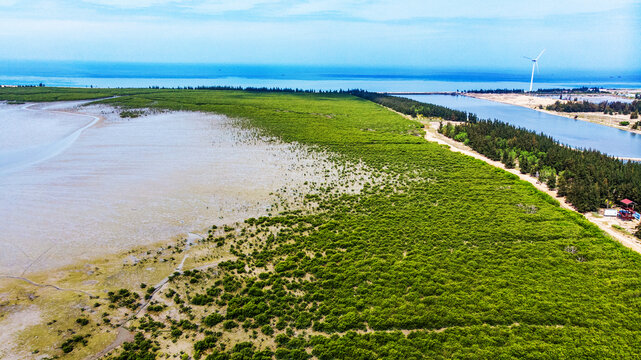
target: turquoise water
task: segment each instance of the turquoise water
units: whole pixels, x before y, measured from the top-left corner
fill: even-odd
[[[463,96],[437,95],[408,95],[407,97],[418,101],[437,104],[451,108],[477,114],[480,118],[491,119],[496,119],[507,123],[551,136],[560,142],[575,148],[594,149],[613,156],[624,157],[641,158],[641,135],[610,127],[579,120],[553,115],[522,107]]]
[[[211,86],[272,87],[324,90],[353,89],[357,88],[373,91],[448,91],[496,88],[523,89],[529,87],[530,75],[529,66],[522,69],[439,69],[388,67],[296,66],[272,65],[214,64],[170,64],[28,61],[6,61],[0,61],[0,84],[17,85],[35,85],[42,83],[48,86],[143,87],[156,86],[160,87]],[[641,74],[634,72],[615,73],[552,71],[545,71],[535,77],[535,88],[594,86],[617,88],[626,87],[641,87]]]

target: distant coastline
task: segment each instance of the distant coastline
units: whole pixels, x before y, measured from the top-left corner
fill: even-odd
[[[99,87],[149,87],[210,86],[221,85],[263,87],[283,87],[322,90],[332,90],[361,88],[370,91],[404,92],[443,91],[451,92],[484,88],[526,88],[529,84],[529,75],[521,69],[480,69],[338,66],[262,65],[234,64],[162,64],[114,62],[8,61],[0,61],[0,85],[36,85],[43,83],[48,86]],[[612,88],[641,87],[641,73],[635,72],[599,71],[595,72],[579,71],[551,71],[537,79],[536,86],[543,88],[593,86]]]

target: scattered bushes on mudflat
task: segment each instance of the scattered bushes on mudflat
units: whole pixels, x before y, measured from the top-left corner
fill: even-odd
[[[360,193],[321,193],[308,197],[318,205],[313,212],[264,217],[246,222],[248,233],[270,234],[250,251],[238,245],[233,248],[245,271],[233,260],[212,277],[176,274],[170,282],[181,318],[171,325],[182,332],[181,339],[193,339],[194,355],[204,359],[261,358],[307,358],[312,355],[319,359],[370,358],[637,358],[641,335],[641,263],[639,255],[604,237],[601,231],[577,214],[561,209],[556,201],[515,176],[411,135],[421,125],[363,99],[344,94],[274,93],[204,90],[158,91],[152,95],[141,94],[102,101],[127,108],[146,108],[209,111],[247,119],[248,123],[287,142],[310,145],[332,154],[338,164],[360,163],[372,171]],[[471,124],[447,130],[450,137],[465,132],[459,139],[484,146],[479,152],[537,170],[549,179],[556,176],[558,188],[567,191],[585,175],[606,173],[616,166],[589,152],[583,153],[585,169],[566,173],[572,161],[583,162],[578,155],[567,156],[543,139],[505,127],[481,122],[478,128]],[[154,320],[143,317],[134,342],[126,345],[114,359],[154,359],[164,334]],[[183,305],[196,294],[211,296],[214,302],[191,310]],[[636,190],[623,186],[631,169],[622,165],[618,176],[610,179],[626,193]],[[228,231],[227,244],[235,245],[249,238],[238,231]],[[610,190],[597,175],[585,192]],[[203,317],[198,330],[177,325],[184,319],[194,321],[190,316]],[[259,349],[266,336],[275,342],[272,349]],[[233,340],[227,345],[214,331],[224,331],[224,338]]]

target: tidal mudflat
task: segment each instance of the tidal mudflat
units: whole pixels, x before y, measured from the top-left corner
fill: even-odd
[[[187,112],[156,113],[134,118],[121,118],[116,109],[103,106],[77,107],[82,103],[58,103],[54,104],[1,105],[0,113],[3,128],[0,152],[4,157],[7,171],[0,176],[0,274],[19,275],[69,264],[143,245],[164,241],[180,234],[200,231],[214,224],[222,225],[270,213],[275,203],[293,199],[314,183],[333,181],[337,174],[330,161],[321,154],[293,144],[286,144],[262,136],[253,130],[243,129],[237,120],[214,114]],[[24,149],[36,149],[33,161],[23,161]],[[25,162],[24,166],[9,166],[21,161]]]

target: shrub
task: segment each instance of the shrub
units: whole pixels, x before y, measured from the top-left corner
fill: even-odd
[[[60,347],[64,353],[68,353],[74,350],[75,346],[79,343],[81,343],[86,346],[87,344],[87,339],[90,335],[86,334],[88,335],[76,335],[62,343]]]
[[[195,305],[205,305],[210,303],[213,302],[213,298],[207,295],[203,294],[197,294],[192,297],[190,302]]]
[[[274,334],[274,329],[269,325],[265,325],[261,327],[261,332],[264,334],[269,336]]]
[[[224,317],[220,314],[216,313],[212,313],[204,318],[203,321],[204,324],[210,327],[212,327],[220,323],[224,320]]]
[[[238,325],[234,320],[228,320],[223,323],[223,328],[227,330],[230,330],[239,326]]]

